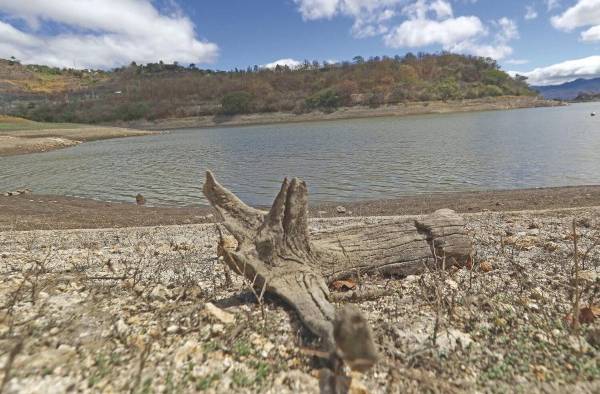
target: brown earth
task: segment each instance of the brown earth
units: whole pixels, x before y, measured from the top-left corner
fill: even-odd
[[[191,224],[211,222],[215,220],[212,208],[199,206],[181,207],[158,207],[138,206],[133,203],[113,203],[69,197],[29,194],[8,197],[0,195],[0,231],[13,230],[99,228]],[[600,186],[578,186],[576,187],[546,188],[498,191],[447,193],[422,195],[392,199],[346,203],[315,203],[310,206],[311,217],[378,216],[405,215],[430,213],[441,208],[448,208],[461,212],[536,210],[600,206]],[[336,209],[341,204],[346,210],[346,214],[339,214]]]
[[[73,128],[50,128],[18,130],[0,130],[0,156],[4,156],[42,152],[73,146],[86,141],[147,135],[155,133],[153,132],[123,128],[107,127],[76,126]]]
[[[158,130],[223,126],[259,125],[266,124],[308,122],[347,119],[432,114],[514,109],[523,108],[560,106],[565,105],[557,101],[547,100],[536,97],[522,96],[503,96],[501,97],[447,101],[409,102],[403,104],[387,105],[376,108],[365,106],[342,107],[331,113],[316,111],[300,114],[284,112],[262,113],[228,116],[206,116],[179,118],[161,119],[154,121],[142,120],[120,123],[124,126],[150,130]]]

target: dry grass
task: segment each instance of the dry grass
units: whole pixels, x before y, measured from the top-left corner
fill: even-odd
[[[223,266],[217,259],[218,234],[214,224],[150,228],[0,233],[0,320],[0,364],[6,392],[41,392],[48,387],[86,391],[183,392],[196,390],[218,392],[318,392],[318,375],[322,364],[310,349],[313,341],[294,316],[275,300],[247,291],[247,285],[236,275],[228,286]],[[393,280],[376,276],[362,276],[361,285],[385,289],[388,295],[359,304],[371,324],[383,358],[369,374],[357,378],[372,392],[563,392],[569,390],[597,391],[600,378],[598,321],[583,323],[575,332],[571,324],[575,294],[581,307],[599,304],[600,236],[600,208],[545,212],[468,214],[469,229],[478,252],[471,270],[432,270],[420,276]],[[235,324],[222,323],[202,307],[209,301],[235,315]],[[344,223],[344,218],[311,222],[313,231]],[[572,218],[577,220],[577,253],[573,253]],[[481,269],[484,260],[494,268],[489,273]]]

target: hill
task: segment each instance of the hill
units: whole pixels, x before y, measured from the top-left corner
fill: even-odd
[[[221,71],[197,69],[194,64],[186,67],[176,64],[153,63],[144,65],[133,64],[109,72],[86,70],[62,70],[39,66],[23,66],[13,61],[3,61],[0,65],[0,75],[4,75],[4,85],[0,85],[0,94],[6,103],[2,112],[40,121],[87,123],[106,123],[144,119],[151,120],[212,115],[228,116],[238,114],[284,112],[299,114],[314,111],[332,112],[340,107],[365,106],[376,107],[384,105],[443,100],[471,99],[504,96],[536,96],[522,78],[514,79],[501,70],[493,59],[442,53],[370,58],[355,57],[353,61],[336,64],[322,64],[307,61],[296,69],[278,66],[274,70],[254,66],[245,70]]]
[[[558,85],[540,86],[532,86],[532,88],[540,93],[545,99],[575,100],[580,94],[600,93],[600,78],[596,78],[594,79],[579,79]]]

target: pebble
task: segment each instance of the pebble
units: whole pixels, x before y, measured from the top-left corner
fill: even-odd
[[[166,330],[167,333],[170,334],[174,334],[178,332],[179,332],[180,328],[178,325],[170,325]]]
[[[121,319],[123,318],[119,319],[115,325],[115,329],[117,334],[122,337],[128,336],[127,335],[129,331],[129,328],[123,319]]]
[[[211,316],[215,318],[224,324],[233,324],[235,321],[235,317],[234,315],[219,308],[210,302],[209,302],[205,304],[205,311]]]
[[[336,212],[339,214],[345,214],[346,212],[346,208],[343,206],[337,206],[336,208]]]
[[[160,285],[155,286],[151,292],[150,294],[151,298],[163,301],[167,301],[169,299],[173,296],[171,291],[162,285],[158,284]]]

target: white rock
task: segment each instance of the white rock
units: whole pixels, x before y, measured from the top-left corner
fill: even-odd
[[[123,318],[119,319],[115,325],[115,330],[117,334],[121,337],[126,337],[129,331],[129,328],[123,319],[121,319]]]
[[[179,332],[180,328],[178,325],[170,325],[166,330],[167,333],[170,334],[174,334],[178,332]]]
[[[339,214],[345,214],[346,212],[346,208],[343,206],[337,206],[336,208],[336,212]]]
[[[210,302],[209,302],[205,304],[205,311],[211,316],[218,320],[224,324],[233,324],[235,321],[235,317],[234,315],[219,308]]]
[[[170,290],[163,286],[159,284],[159,285],[155,286],[150,294],[151,298],[160,300],[165,301],[171,298],[172,298],[172,293]]]
[[[224,326],[221,324],[220,324],[216,323],[218,324],[213,324],[211,327],[211,334],[215,335],[220,334],[224,332]]]

